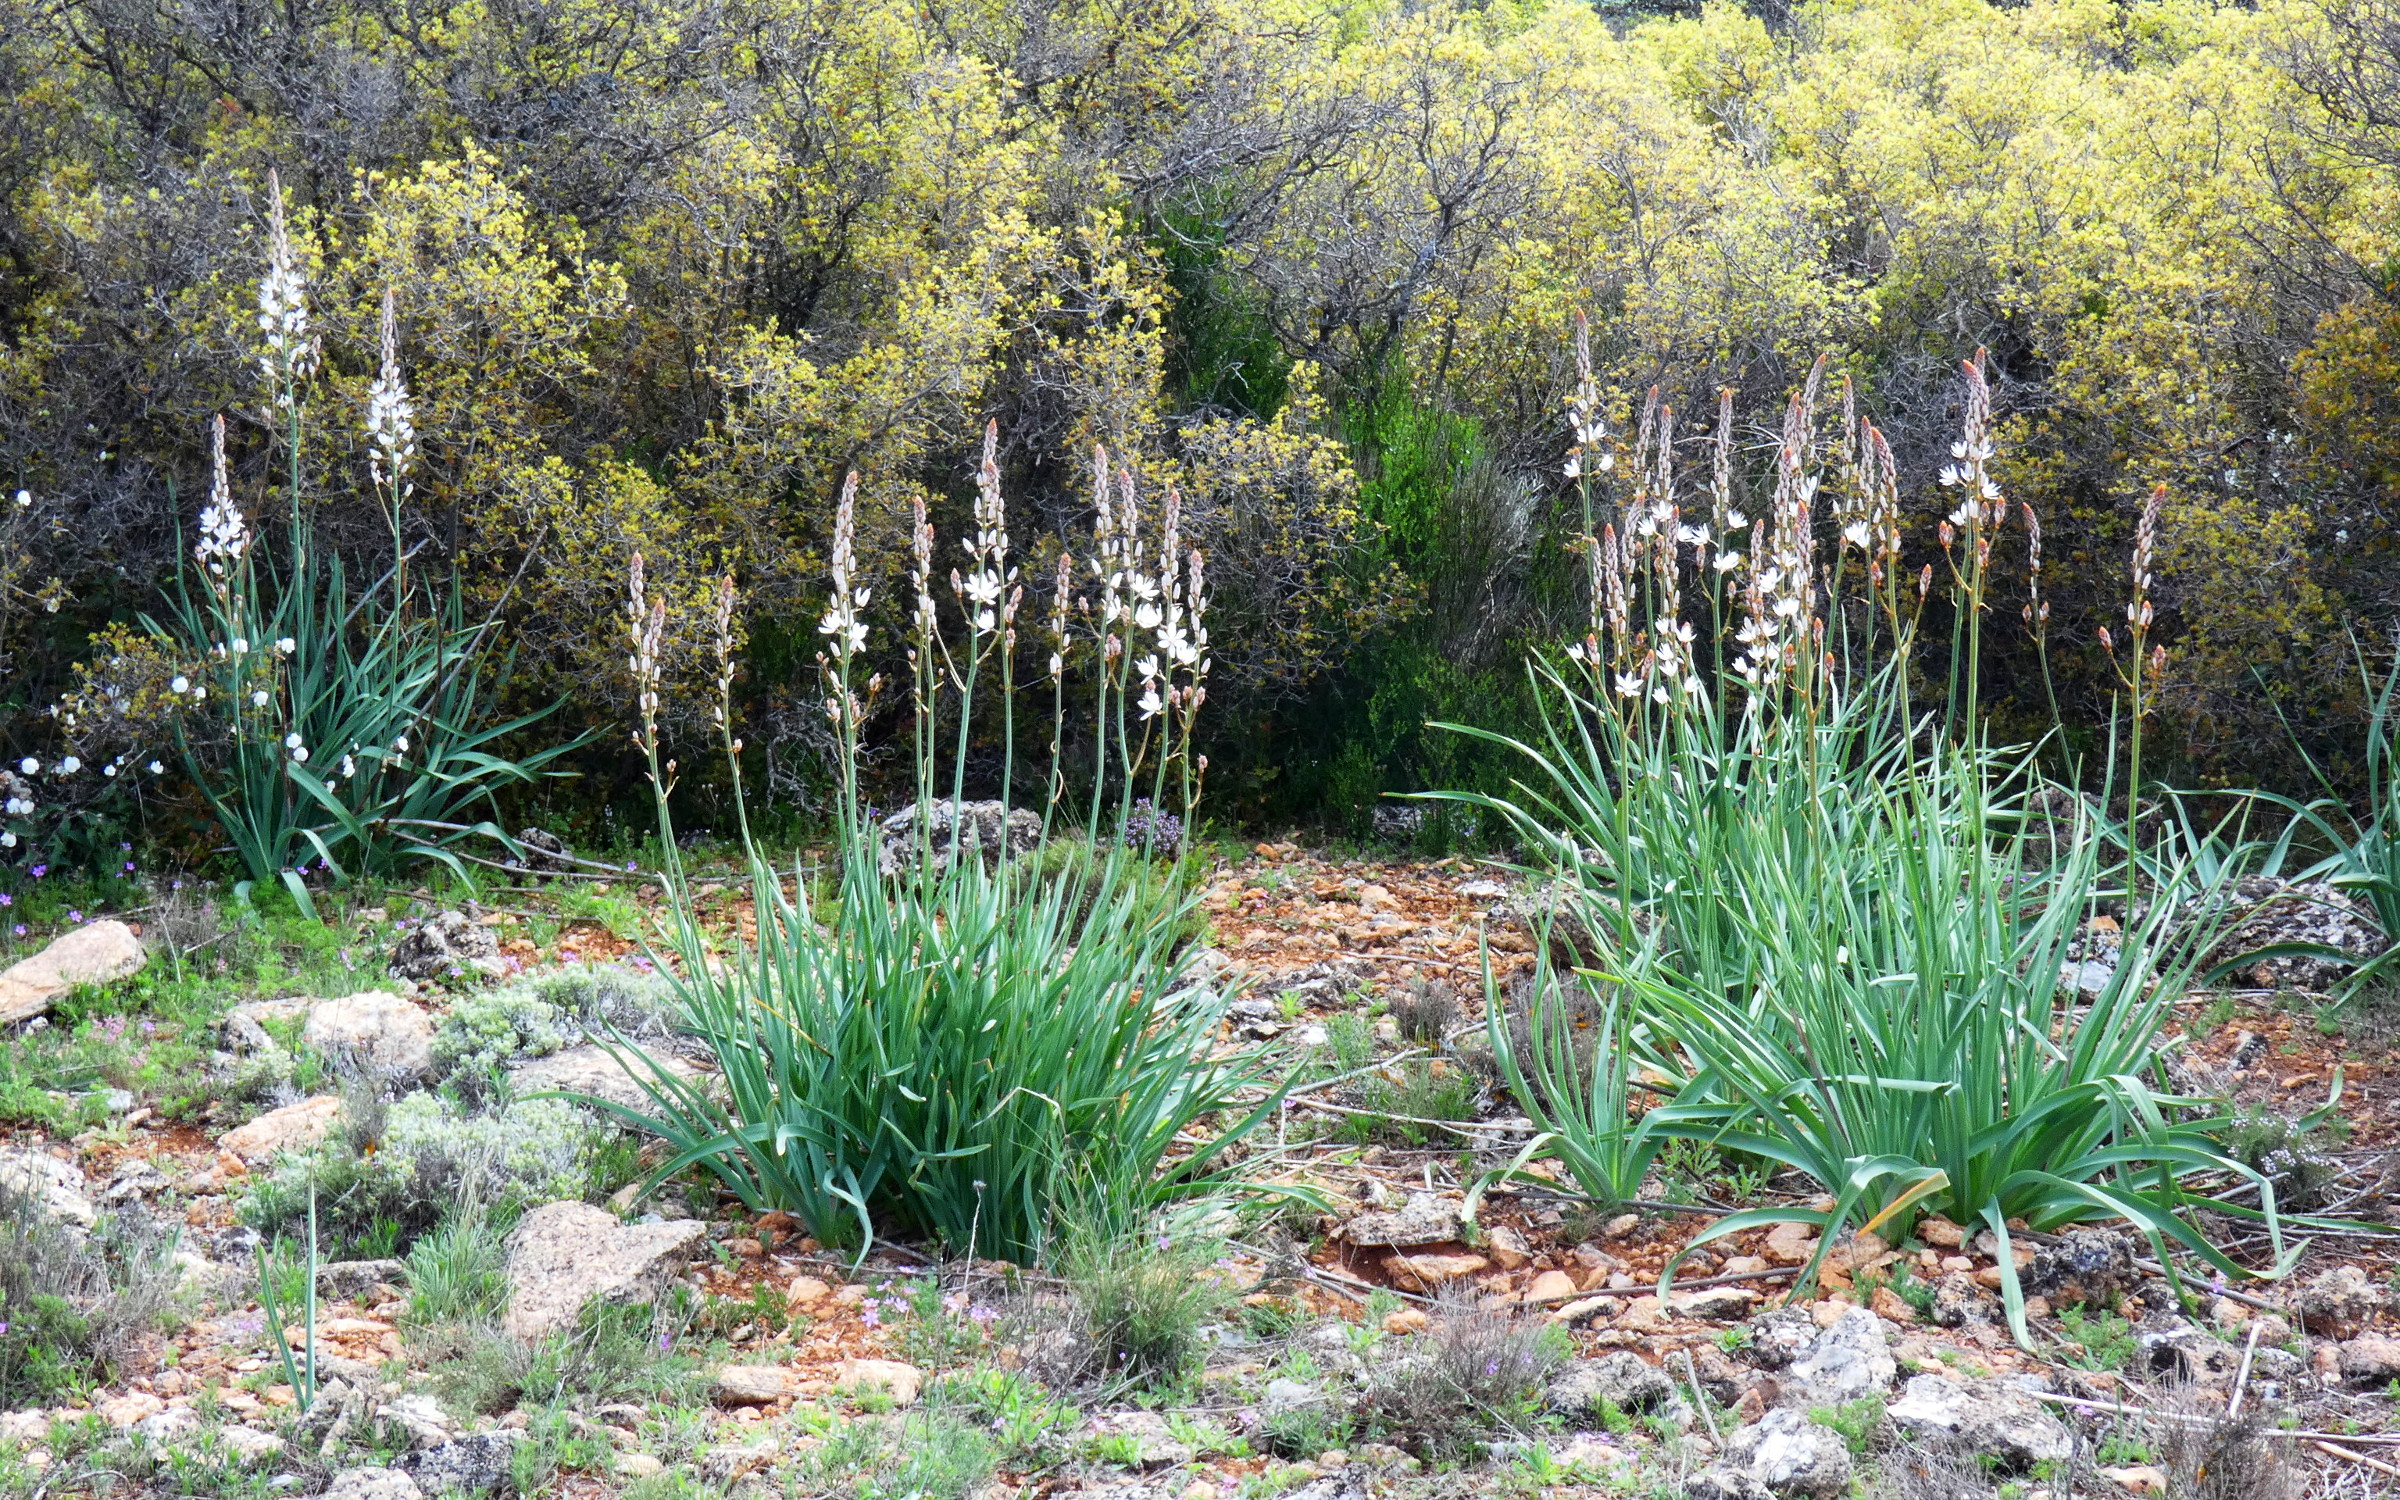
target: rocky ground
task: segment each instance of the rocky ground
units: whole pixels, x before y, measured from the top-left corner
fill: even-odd
[[[1600,1215],[1537,1184],[1466,1198],[1530,1136],[1493,1085],[1480,1043],[1484,953],[1502,981],[1533,962],[1514,882],[1472,861],[1350,860],[1282,843],[1223,853],[1208,885],[1206,979],[1234,997],[1225,1043],[1273,1048],[1294,1080],[1257,1170],[1336,1209],[1245,1213],[1179,1282],[1200,1289],[1197,1373],[1145,1389],[1090,1367],[1073,1281],[883,1247],[860,1265],[827,1254],[784,1214],[752,1215],[696,1183],[638,1205],[625,1190],[649,1164],[601,1122],[532,1096],[555,1088],[640,1101],[595,1036],[624,1034],[697,1080],[641,979],[639,881],[520,889],[509,907],[447,907],[428,892],[352,913],[313,992],[225,985],[162,1022],[142,987],[194,960],[189,914],[166,908],[80,925],[0,977],[0,1010],[28,1099],[0,1156],[20,1267],[102,1246],[116,1286],[135,1282],[122,1223],[165,1224],[147,1301],[95,1366],[104,1380],[0,1416],[0,1489],[11,1493],[324,1494],[386,1500],[445,1492],[1163,1497],[1568,1494],[1722,1497],[2372,1494],[2400,1484],[2400,1338],[2389,1242],[2321,1234],[2283,1279],[2206,1286],[2183,1308],[2136,1240],[2102,1227],[2018,1244],[2039,1356],[2020,1350],[1998,1313],[1996,1244],[1934,1220],[1901,1245],[1862,1235],[1835,1248],[1813,1299],[1786,1305],[1814,1242],[1791,1226],[1733,1236],[1689,1255],[1664,1298],[1659,1273],[1726,1205],[1783,1199],[1788,1185],[1705,1151],[1671,1154],[1635,1211]],[[2180,1066],[2252,1110],[2259,1162],[2313,1208],[2373,1222],[2399,1176],[2400,1074],[2369,1009],[2335,1022],[2304,989],[2329,977],[2287,966],[2179,1008]],[[411,1197],[500,1182],[581,1186],[480,1242]],[[168,1062],[133,1072],[69,1068],[107,1046]],[[711,921],[747,920],[736,885],[700,883]],[[310,1377],[305,1211],[321,1220]],[[2229,1219],[2218,1227],[2246,1261],[2268,1265],[2266,1240]],[[2334,1086],[2342,1089],[2331,1127],[2293,1128]],[[2284,918],[2326,927],[2327,909],[2297,903]]]

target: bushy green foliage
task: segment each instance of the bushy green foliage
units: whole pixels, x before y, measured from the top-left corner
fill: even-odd
[[[482,1205],[503,1216],[541,1202],[608,1191],[617,1184],[595,1181],[592,1172],[609,1135],[585,1110],[561,1100],[533,1098],[482,1111],[431,1092],[417,1092],[385,1106],[352,1100],[338,1129],[319,1147],[284,1153],[253,1187],[240,1208],[245,1221],[274,1236],[298,1233],[306,1219],[312,1184],[325,1242],[352,1254],[369,1236],[380,1240],[385,1255],[464,1205]]]
[[[439,1024],[431,1049],[438,1071],[477,1087],[512,1060],[548,1055],[567,1044],[559,1007],[537,994],[513,988],[467,994],[458,999]]]
[[[1230,1282],[1210,1267],[1218,1248],[1206,1240],[1179,1240],[1163,1235],[1082,1240],[1071,1247],[1062,1264],[1083,1317],[1083,1330],[1093,1342],[1100,1378],[1151,1386],[1173,1385],[1187,1375],[1202,1351],[1205,1325],[1231,1307],[1235,1297]]]
[[[36,1194],[0,1183],[0,1403],[19,1408],[78,1395],[111,1378],[142,1337],[155,1331],[174,1289],[173,1232],[138,1217],[111,1217],[90,1235],[51,1216]]]

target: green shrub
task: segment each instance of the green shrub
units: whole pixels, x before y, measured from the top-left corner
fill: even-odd
[[[1518,1321],[1505,1312],[1472,1306],[1463,1299],[1444,1298],[1432,1329],[1380,1365],[1367,1387],[1362,1405],[1369,1427],[1429,1459],[1456,1458],[1499,1431],[1524,1429],[1534,1420],[1543,1383],[1572,1353],[1572,1346],[1554,1325]]]
[[[106,1218],[88,1235],[50,1216],[37,1195],[0,1184],[0,1406],[22,1407],[77,1394],[111,1378],[142,1336],[152,1331],[169,1304],[175,1283],[172,1230],[134,1214]]]
[[[1076,1243],[1063,1259],[1063,1268],[1093,1344],[1100,1377],[1147,1386],[1172,1385],[1189,1373],[1202,1353],[1205,1326],[1234,1304],[1233,1288],[1210,1268],[1220,1249],[1212,1241],[1173,1241],[1163,1234],[1154,1240],[1138,1236]]]
[[[481,1205],[504,1215],[540,1202],[584,1197],[594,1189],[591,1169],[608,1136],[587,1112],[560,1099],[533,1099],[482,1112],[432,1093],[421,1091],[384,1106],[350,1102],[341,1127],[316,1149],[285,1153],[254,1187],[240,1210],[245,1221],[271,1235],[292,1235],[305,1221],[309,1188],[314,1182],[325,1243],[351,1253],[383,1224],[401,1240],[413,1239],[462,1205]]]
[[[566,1045],[559,1007],[519,986],[500,990],[466,994],[457,1000],[438,1026],[431,1048],[438,1073],[468,1091],[481,1092],[495,1073],[517,1058],[545,1056]]]

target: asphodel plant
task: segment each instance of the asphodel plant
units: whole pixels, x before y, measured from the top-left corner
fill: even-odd
[[[713,1050],[717,1076],[699,1084],[631,1051],[620,1053],[650,1097],[649,1108],[613,1111],[669,1147],[652,1183],[696,1167],[757,1210],[786,1209],[824,1241],[865,1250],[880,1236],[929,1238],[952,1252],[1035,1263],[1066,1235],[1123,1233],[1236,1190],[1234,1151],[1280,1099],[1234,1104],[1264,1075],[1254,1055],[1213,1056],[1221,1002],[1184,978],[1192,894],[1174,870],[1115,836],[1137,786],[1180,793],[1187,819],[1200,782],[1190,743],[1208,672],[1201,559],[1181,546],[1171,491],[1152,540],[1130,475],[1095,460],[1094,606],[1064,596],[1078,569],[1062,558],[1049,620],[1050,756],[1047,775],[1018,777],[1016,634],[1024,603],[995,459],[996,433],[987,429],[970,530],[946,612],[935,595],[938,539],[921,506],[912,520],[908,654],[918,808],[952,804],[947,834],[920,815],[900,842],[866,814],[859,772],[865,720],[882,681],[860,673],[873,628],[854,550],[857,479],[845,483],[834,515],[821,657],[822,704],[839,748],[830,900],[817,896],[805,861],[778,871],[743,829],[756,939],[706,927],[690,903],[672,826],[673,775],[657,726],[664,601],[649,597],[640,557],[633,559],[628,607],[639,747],[650,767],[671,915],[663,946],[689,1030]],[[964,827],[976,730],[1002,745],[1001,795],[1022,780],[1047,789],[1035,848],[975,847]],[[1087,652],[1098,719],[1089,769],[1065,764],[1063,678]],[[743,805],[731,700],[733,583],[718,593],[718,727]]]
[[[2223,1107],[2169,1090],[2159,1027],[2213,942],[2191,929],[2225,907],[2185,869],[2155,869],[2106,984],[2082,995],[2059,977],[2109,885],[2087,800],[2053,792],[2042,804],[2076,809],[2033,846],[2029,794],[2042,787],[2033,749],[1989,744],[1977,701],[1982,622],[2011,515],[2035,538],[2030,509],[2012,506],[1991,472],[1991,401],[1979,359],[1964,365],[1966,427],[1940,477],[1957,500],[1935,534],[1954,627],[1945,662],[1919,661],[1936,566],[1905,575],[1891,450],[1843,387],[1836,441],[1822,442],[1817,371],[1788,404],[1768,495],[1754,520],[1736,494],[1730,399],[1720,405],[1705,509],[1683,505],[1672,446],[1674,415],[1649,398],[1613,505],[1594,492],[1603,435],[1588,371],[1570,399],[1570,474],[1584,494],[1592,609],[1585,636],[1534,667],[1543,733],[1512,744],[1526,768],[1507,798],[1466,797],[1506,817],[1531,853],[1525,872],[1556,893],[1555,920],[1580,926],[1591,960],[1572,972],[1537,974],[1520,1046],[1499,985],[1487,985],[1490,1039],[1514,1094],[1543,1134],[1530,1154],[1552,1154],[1594,1199],[1631,1198],[1662,1140],[1695,1140],[1796,1173],[1806,1187],[1719,1219],[1694,1245],[1780,1221],[1822,1231],[1804,1286],[1842,1235],[1868,1228],[1895,1244],[1929,1211],[1995,1235],[2012,1328],[2028,1339],[2010,1244],[2014,1232],[2118,1221],[2145,1237],[2172,1278],[2186,1257],[2228,1277],[2273,1273],[2287,1261],[2271,1184],[2218,1149]],[[2237,1264],[2196,1229],[2189,1208],[2204,1193],[2217,1211],[2261,1220],[2277,1257],[2263,1272]],[[1561,1016],[1604,1017],[1604,1046],[1568,1047]],[[1922,709],[1911,693],[1915,682],[1946,684]],[[1829,476],[1840,486],[1819,525],[1820,486]]]

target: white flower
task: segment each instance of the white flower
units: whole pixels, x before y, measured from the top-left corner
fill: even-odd
[[[354,777],[356,773],[354,758],[346,753],[341,761],[341,775],[346,779]]]
[[[404,733],[396,737],[393,748],[398,752],[404,754],[408,752],[409,748],[408,736]]]
[[[116,762],[103,767],[104,775],[113,779],[118,774],[119,766]]]
[[[207,688],[202,685],[195,685],[192,690],[195,701],[205,700],[207,696]]]
[[[13,832],[0,833],[0,847],[12,848],[16,847],[18,840],[17,835]]]
[[[305,285],[289,235],[279,177],[270,172],[270,227],[267,268],[258,288],[258,321],[263,343],[260,364],[279,407],[289,403],[291,385],[311,373],[316,365],[316,343],[310,334]]]
[[[71,775],[80,770],[82,764],[77,756],[69,754],[58,763],[57,773],[61,775]]]
[[[1846,543],[1864,550],[1870,545],[1871,533],[1868,525],[1863,519],[1851,523],[1843,529],[1842,540]]]
[[[154,775],[161,775],[164,771],[163,763],[154,759],[148,765],[147,770]]]
[[[283,742],[286,748],[297,749],[304,743],[302,736],[298,732],[288,733]]]
[[[232,653],[236,655],[246,654],[249,648],[249,643],[246,638],[236,636],[232,641],[230,648]]]
[[[187,676],[179,675],[171,680],[170,689],[172,694],[180,695],[189,690],[191,685]]]
[[[291,655],[296,649],[296,639],[287,636],[278,639],[274,646],[277,652],[284,655]]]
[[[254,706],[264,707],[269,701],[269,692],[263,690],[254,690],[251,696]]]
[[[1712,568],[1721,573],[1729,572],[1741,565],[1744,559],[1743,555],[1740,551],[1726,550],[1718,553],[1712,561]]]
[[[305,763],[309,757],[309,751],[304,745],[291,749],[291,757],[295,763]]]
[[[15,502],[20,509],[31,507],[32,499],[29,491],[21,488],[15,493]]]
[[[1155,686],[1146,686],[1138,702],[1142,718],[1147,719],[1155,716],[1161,712],[1163,705]]]
[[[20,760],[20,770],[23,774],[30,775],[38,774],[40,767],[39,759],[29,756]]]

